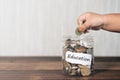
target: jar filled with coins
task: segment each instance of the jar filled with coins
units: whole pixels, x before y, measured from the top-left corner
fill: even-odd
[[[93,73],[94,63],[93,48],[93,37],[89,35],[88,34],[87,32],[86,34],[82,34],[79,36],[74,36],[70,37],[70,35],[68,38],[68,36],[64,38],[63,45],[63,53],[62,57],[63,71],[64,74],[71,75],[87,76],[91,75],[92,71]]]

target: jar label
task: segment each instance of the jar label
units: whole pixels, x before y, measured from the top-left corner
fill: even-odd
[[[68,62],[75,64],[81,64],[87,66],[89,68],[90,68],[92,59],[92,55],[90,54],[82,53],[70,52],[72,51],[67,51],[66,53],[65,60]]]

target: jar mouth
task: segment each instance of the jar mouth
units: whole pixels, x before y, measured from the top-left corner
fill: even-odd
[[[85,47],[88,48],[93,48],[94,45],[93,36],[90,36],[92,35],[85,33],[87,34],[81,34],[81,36],[73,35],[71,35],[63,36],[62,42],[64,43],[66,40],[70,39],[71,41],[79,43],[80,45]]]

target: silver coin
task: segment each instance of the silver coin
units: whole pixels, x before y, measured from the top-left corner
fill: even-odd
[[[79,67],[77,70],[77,74],[80,75],[81,73],[81,69]]]
[[[84,32],[81,32],[77,29],[79,28],[76,28],[75,33],[75,34],[79,36]]]

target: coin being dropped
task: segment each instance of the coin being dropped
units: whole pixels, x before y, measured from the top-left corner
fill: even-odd
[[[75,34],[79,36],[84,32],[80,32],[78,28],[76,28],[75,33]]]

